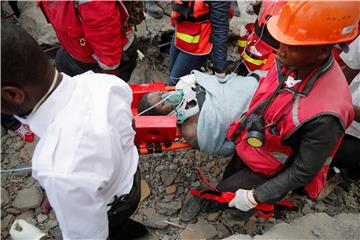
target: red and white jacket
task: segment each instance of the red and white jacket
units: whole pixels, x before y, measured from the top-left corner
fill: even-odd
[[[73,57],[80,62],[91,63],[97,62],[102,69],[109,70],[117,68],[120,63],[122,56],[122,51],[127,49],[131,44],[134,39],[134,35],[130,27],[127,27],[127,22],[129,15],[124,5],[119,1],[38,1],[37,4],[42,10],[46,18],[52,25],[55,31],[59,41],[63,48]]]
[[[247,127],[241,128],[243,130],[239,132],[239,128],[250,114],[268,99],[279,85],[279,71],[274,64],[266,78],[261,79],[260,83],[256,91],[250,104],[248,112],[242,120],[234,122],[230,127],[227,136],[228,140],[236,139],[236,151],[239,156],[250,169],[257,173],[269,176],[273,176],[287,167],[287,161],[292,155],[300,154],[289,145],[283,143],[296,132],[305,124],[315,118],[324,115],[330,115],[336,117],[341,124],[345,134],[345,129],[350,125],[354,117],[354,112],[352,107],[351,94],[344,76],[337,62],[332,58],[323,67],[319,69],[306,79],[299,83],[292,89],[302,94],[296,94],[289,88],[285,89],[278,94],[271,103],[266,111],[263,115],[265,127],[264,131],[265,139],[264,146],[257,148],[249,145],[246,140],[248,132]],[[333,150],[328,154],[327,159],[317,159],[325,164],[310,181],[304,186],[307,193],[310,198],[316,198],[323,188],[326,182],[326,178],[330,163],[341,141],[342,137]],[[277,125],[277,134],[271,133],[270,126],[279,119],[283,119]]]

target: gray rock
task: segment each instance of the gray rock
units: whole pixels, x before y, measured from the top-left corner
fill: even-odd
[[[7,213],[17,215],[21,213],[21,211],[15,208],[11,207],[9,208],[8,208],[5,210]]]
[[[314,236],[319,237],[321,236],[321,234],[319,230],[320,229],[312,229],[312,232]]]
[[[27,161],[29,158],[27,151],[26,152],[25,148],[22,148],[20,151],[20,153],[19,158],[23,160],[23,161]]]
[[[186,229],[180,233],[180,238],[181,240],[194,239],[211,239],[217,236],[217,231],[214,225],[209,224],[204,220],[201,217],[198,222],[196,224],[192,224],[188,225],[188,229]]]
[[[13,145],[13,149],[16,151],[20,150],[24,145],[26,143],[23,141],[19,141],[17,142]],[[20,155],[21,157],[21,154]]]
[[[157,204],[157,212],[164,215],[169,216],[174,214],[180,210],[182,206],[182,203],[179,201],[174,201],[166,203],[161,203]]]
[[[153,209],[145,209],[144,208],[143,213],[146,218],[143,222],[147,227],[157,229],[161,229],[165,228],[168,224],[162,221],[166,218],[157,215]]]
[[[223,224],[219,223],[221,224],[216,225],[217,233],[218,231],[217,237],[221,239],[222,239],[231,235],[231,231]]]
[[[33,152],[34,152],[36,146],[39,139],[36,137],[34,141],[30,143],[26,143],[24,147],[26,149],[27,153],[30,158],[33,156]]]
[[[155,167],[154,172],[161,172],[164,168],[164,166],[162,165],[158,165],[160,166]]]
[[[217,221],[218,217],[219,219],[220,214],[219,212],[215,212],[213,213],[209,213],[207,216],[207,220],[213,222]]]
[[[56,220],[48,220],[46,224],[46,226],[49,228],[47,229],[51,229],[57,226],[58,224]]]
[[[163,170],[161,173],[161,179],[164,184],[165,188],[166,187],[170,185],[174,182],[175,179],[177,174],[173,171]]]
[[[12,173],[15,176],[20,176],[27,177],[31,176],[31,170],[26,170],[22,171],[16,171]],[[25,163],[20,163],[14,168],[17,169],[22,168],[26,168],[31,167],[31,163],[27,163],[27,162]]]
[[[14,207],[19,209],[20,210],[25,210],[39,207],[41,203],[43,197],[43,193],[42,192],[38,187],[34,186],[33,187],[26,189],[21,190],[17,192],[17,194],[13,204]]]
[[[14,216],[10,214],[8,215],[4,218],[1,221],[1,230],[2,232],[8,230],[9,230],[10,225],[13,221],[14,220]]]
[[[306,215],[314,212],[314,210],[312,210],[308,204],[305,204],[301,211],[302,211],[303,214]]]
[[[7,191],[3,188],[1,188],[1,206],[2,206],[6,205],[9,201],[9,196]]]
[[[43,214],[41,214],[37,216],[37,221],[40,223],[42,223],[48,219],[48,216]]]
[[[31,210],[24,212],[16,217],[16,219],[22,219],[33,225],[36,225],[37,223],[38,222],[34,219],[34,215],[33,211],[29,211]]]
[[[314,207],[315,210],[321,212],[325,212],[327,210],[327,206],[323,203],[325,202],[320,201],[316,203]]]
[[[52,229],[49,231],[49,235],[56,239],[63,239],[62,236],[61,229],[59,227],[55,227],[57,228]]]

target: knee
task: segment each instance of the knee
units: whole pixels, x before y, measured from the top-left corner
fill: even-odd
[[[195,124],[183,124],[181,129],[182,131],[182,135],[185,140],[194,147],[198,147],[197,136],[197,130],[196,126],[192,126]]]

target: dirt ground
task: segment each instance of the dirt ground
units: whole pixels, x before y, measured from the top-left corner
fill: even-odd
[[[144,239],[221,239],[236,234],[232,239],[248,239],[252,237],[258,239],[360,239],[360,204],[360,182],[349,183],[338,178],[338,184],[330,194],[321,200],[313,201],[300,196],[293,197],[299,209],[292,211],[279,210],[275,216],[268,219],[259,218],[255,216],[246,221],[240,220],[236,210],[230,209],[213,213],[201,212],[198,217],[189,223],[181,222],[178,215],[187,192],[191,184],[198,180],[194,167],[199,166],[214,184],[220,180],[225,167],[230,159],[219,156],[208,156],[194,149],[157,154],[140,157],[140,166],[142,177],[142,201],[133,218],[145,224],[150,229],[150,235]],[[43,196],[42,191],[37,181],[31,177],[31,171],[18,171],[1,174],[1,239],[9,239],[9,228],[15,219],[25,219],[53,237],[59,237],[61,233],[58,227],[54,210],[45,215],[40,212],[40,206]],[[131,83],[140,83],[162,81],[167,81],[168,75],[167,67],[168,55],[166,47],[158,47],[169,42],[171,34],[170,19],[166,16],[160,20],[155,20],[148,17],[138,28],[137,34],[140,44],[140,49],[145,55],[144,59],[138,61],[138,66],[131,77]],[[7,132],[1,128],[1,169],[18,169],[31,167],[31,159],[36,143],[24,143],[12,132]],[[33,8],[33,3],[20,3],[25,13],[20,20],[22,25],[36,36],[37,40],[47,48],[56,45],[56,40],[50,27],[40,18],[40,13]],[[230,36],[238,33],[241,25],[254,17],[244,14],[243,17],[232,20]],[[228,59],[237,60],[237,54],[233,37],[229,44]],[[243,15],[245,6],[241,10]]]

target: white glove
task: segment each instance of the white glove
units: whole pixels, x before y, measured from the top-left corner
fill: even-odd
[[[15,220],[10,229],[10,234],[13,240],[39,240],[43,237],[47,235],[46,234],[42,232],[36,227],[22,219],[18,219],[20,220]]]
[[[227,205],[230,207],[234,207],[240,210],[245,212],[257,206],[258,203],[255,201],[253,193],[253,190],[249,190],[239,189],[236,191],[236,195],[235,198]]]
[[[184,97],[186,101],[190,102],[192,100],[196,97],[195,87],[196,81],[195,74],[188,74],[190,75],[186,75],[180,78],[179,82],[177,83],[175,88],[176,90],[181,89],[182,89],[184,93]]]

